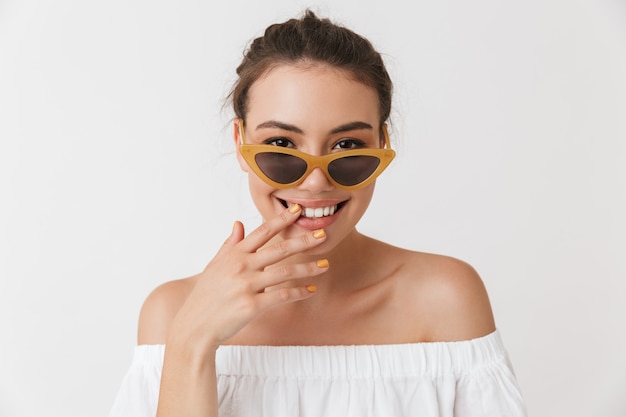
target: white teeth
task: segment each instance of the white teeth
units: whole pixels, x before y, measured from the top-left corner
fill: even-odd
[[[332,215],[334,214],[337,208],[337,204],[333,206],[321,207],[313,208],[307,207],[303,208],[302,212],[302,216],[309,218],[319,218]]]

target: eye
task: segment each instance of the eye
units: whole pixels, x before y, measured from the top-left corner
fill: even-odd
[[[262,143],[269,145],[271,145],[279,147],[284,147],[291,148],[295,147],[293,143],[288,139],[284,137],[275,137],[266,140]]]
[[[365,147],[365,143],[361,140],[353,139],[342,139],[334,145],[333,149],[341,149],[345,150],[361,148]]]

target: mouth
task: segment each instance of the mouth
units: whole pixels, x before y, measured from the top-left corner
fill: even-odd
[[[340,211],[347,202],[346,200],[334,205],[314,207],[307,207],[306,205],[300,204],[302,207],[301,217],[311,218],[311,219],[331,216]],[[288,208],[294,204],[295,204],[282,199],[278,199],[281,204],[286,208]]]

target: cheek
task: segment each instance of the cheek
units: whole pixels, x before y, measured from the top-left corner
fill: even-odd
[[[375,183],[372,183],[365,188],[357,191],[353,193],[353,202],[356,203],[352,205],[352,214],[357,217],[356,221],[358,222],[369,206],[370,203],[373,196]]]
[[[271,195],[277,190],[263,181],[253,172],[249,171],[247,174],[250,194],[255,205],[262,215],[265,217],[267,209],[274,207],[274,197]]]
[[[363,205],[367,206],[371,200],[373,196],[375,188],[376,181],[375,181],[363,188],[351,192],[351,198],[356,202],[359,207],[362,207]]]

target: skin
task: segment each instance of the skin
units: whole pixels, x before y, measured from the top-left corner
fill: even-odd
[[[192,277],[163,284],[152,292],[144,303],[139,320],[138,344],[167,344],[157,416],[190,415],[217,416],[217,395],[215,369],[215,352],[220,345],[322,345],[414,343],[436,341],[461,341],[484,336],[496,330],[488,297],[481,279],[471,266],[455,258],[401,249],[362,235],[355,228],[373,196],[374,184],[354,191],[341,190],[330,183],[320,169],[316,169],[298,186],[287,189],[273,189],[254,174],[239,155],[239,164],[248,175],[251,195],[264,223],[245,237],[243,224],[236,222],[231,235],[203,272]],[[376,91],[347,77],[346,73],[320,63],[314,66],[280,65],[258,80],[251,86],[245,132],[247,143],[260,143],[277,138],[287,138],[291,146],[315,156],[337,151],[357,140],[365,147],[380,147],[378,101]],[[316,207],[343,202],[343,206],[334,216],[320,220],[303,219],[299,210],[288,211],[282,202],[296,203],[303,207]],[[396,214],[401,216],[405,209],[400,198]],[[242,137],[235,123],[235,140],[238,144]],[[324,238],[313,236],[321,226],[325,232]],[[329,267],[317,266],[319,260],[328,260]],[[358,121],[358,127],[337,132]]]

